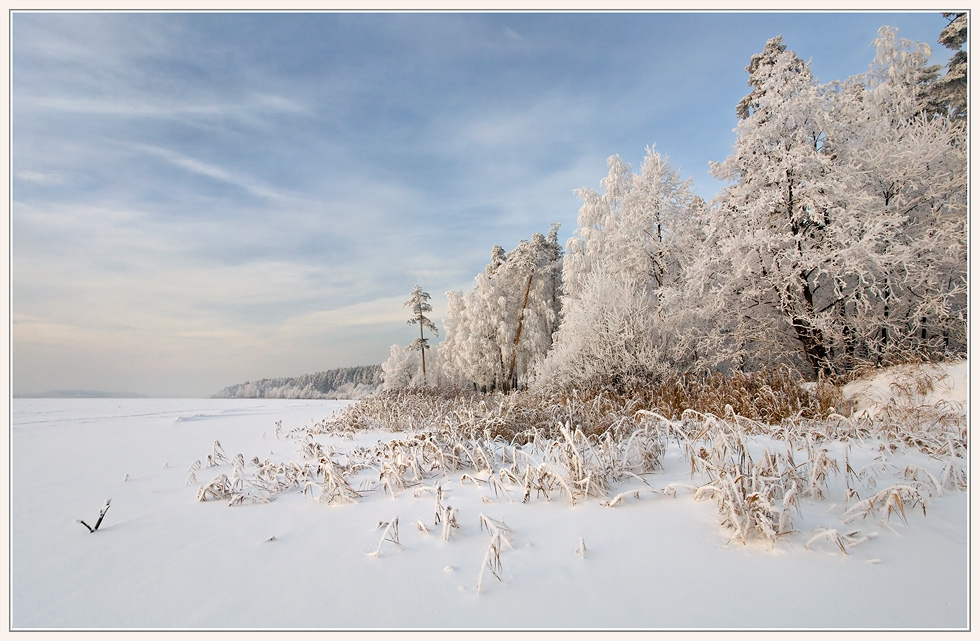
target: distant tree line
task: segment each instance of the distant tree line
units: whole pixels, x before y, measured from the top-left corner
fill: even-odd
[[[294,399],[354,399],[361,398],[375,391],[382,383],[382,371],[380,365],[369,365],[338,368],[295,377],[269,378],[232,385],[214,394],[211,398],[271,398]]]

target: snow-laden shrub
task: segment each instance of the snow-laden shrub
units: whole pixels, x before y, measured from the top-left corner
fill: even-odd
[[[614,270],[611,266],[597,265],[592,272],[582,276],[578,296],[565,301],[562,324],[556,333],[554,346],[545,359],[538,364],[531,377],[532,388],[546,392],[585,386],[598,382],[625,384],[644,379],[664,361],[664,351],[661,346],[660,322],[656,295],[641,281],[628,272]]]
[[[401,389],[421,385],[423,380],[422,373],[420,351],[394,344],[390,348],[390,356],[382,365],[383,390],[390,390]]]

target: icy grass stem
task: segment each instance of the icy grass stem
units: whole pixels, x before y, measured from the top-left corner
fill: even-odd
[[[390,521],[386,522],[380,522],[378,525],[379,528],[383,527],[384,531],[378,545],[377,549],[368,555],[376,557],[380,557],[382,547],[386,541],[392,543],[400,549],[403,547],[399,542],[398,527],[398,518],[397,516]]]
[[[502,568],[500,554],[503,549],[513,549],[509,537],[514,531],[501,521],[494,520],[481,513],[479,517],[481,532],[485,527],[490,535],[490,541],[484,557],[477,583],[477,593],[481,595],[485,569],[489,570],[498,580],[502,580],[500,573]]]

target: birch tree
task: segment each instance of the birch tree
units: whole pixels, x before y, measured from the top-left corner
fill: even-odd
[[[534,234],[530,241],[523,240],[509,254],[498,246],[493,249],[490,262],[482,273],[476,277],[474,288],[469,293],[447,292],[449,301],[446,336],[440,351],[443,373],[459,383],[472,384],[487,390],[507,390],[518,386],[528,370],[548,352],[559,318],[562,251],[557,239],[558,225],[553,225],[548,235]]]
[[[679,285],[683,262],[695,240],[703,203],[692,195],[690,181],[683,181],[662,155],[649,146],[639,175],[617,155],[608,159],[609,174],[601,182],[604,194],[585,188],[576,191],[583,201],[575,234],[569,241],[563,272],[562,320],[551,354],[535,371],[536,384],[543,387],[580,384],[590,380],[622,385],[630,378],[645,378],[670,366],[665,345],[671,333],[671,315],[662,303],[666,290]]]
[[[389,358],[381,365],[383,382],[382,389],[387,390],[402,389],[416,386],[419,382],[420,366],[419,354],[414,350],[394,343],[390,348]]]

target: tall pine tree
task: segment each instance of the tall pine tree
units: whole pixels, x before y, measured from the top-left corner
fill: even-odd
[[[404,306],[412,308],[412,318],[408,319],[407,324],[418,324],[420,335],[409,347],[410,350],[419,350],[421,357],[423,385],[426,381],[426,372],[425,351],[430,347],[423,331],[427,329],[438,336],[438,331],[435,325],[425,314],[432,311],[432,307],[429,301],[431,297],[429,293],[423,291],[420,286],[416,285],[409,300],[405,302]]]

